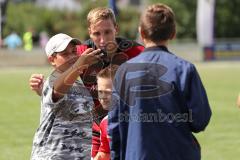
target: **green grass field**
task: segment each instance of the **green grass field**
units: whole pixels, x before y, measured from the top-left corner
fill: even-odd
[[[199,140],[202,147],[202,160],[238,160],[240,151],[240,140],[239,136],[240,130],[240,109],[236,107],[236,98],[240,90],[240,62],[215,62],[213,63],[200,63],[196,64],[198,70],[200,74],[208,94],[213,113],[211,121],[205,132],[197,134]],[[18,67],[20,68],[0,68],[0,86],[1,84],[0,94],[0,160],[24,160],[29,159],[31,151],[33,135],[38,126],[39,121],[40,101],[39,97],[31,92],[28,85],[28,80],[31,74],[35,72],[45,73],[46,77],[50,71],[50,67],[42,68],[23,67],[25,68]]]

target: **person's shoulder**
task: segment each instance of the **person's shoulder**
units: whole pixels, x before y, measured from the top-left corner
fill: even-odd
[[[184,71],[182,70],[184,70],[189,73],[196,72],[196,68],[194,64],[188,60],[185,59],[176,55],[177,54],[171,54],[171,60],[168,61],[170,62],[168,62],[170,66],[173,65],[175,65],[175,69],[178,70]]]
[[[101,120],[100,125],[101,130],[102,129],[106,127],[108,123],[108,116],[106,116]]]
[[[144,50],[144,46],[140,44],[133,40],[131,40],[121,37],[117,37],[116,40],[118,45],[118,49],[122,52],[123,52],[128,55],[129,59],[133,59],[132,58],[137,56],[138,55]]]
[[[133,47],[140,46],[145,47],[143,45],[139,43],[134,40],[131,40],[124,37],[116,37],[116,40],[119,46],[121,45],[128,46],[126,45],[131,45]]]
[[[95,46],[92,40],[90,39],[89,39],[85,41],[81,44],[76,46],[78,56],[79,55],[81,55],[86,49],[91,48],[95,48]]]
[[[106,115],[101,121],[101,123],[104,123],[108,121],[108,115]]]
[[[87,39],[89,40],[86,40],[80,44],[76,46],[87,46],[89,48],[94,45],[94,43],[91,39]]]
[[[95,43],[90,39],[85,40],[82,44],[83,45],[91,46]]]
[[[53,81],[56,79],[50,75],[50,76],[47,77],[43,84],[43,87],[41,96],[42,98],[46,97],[49,93],[50,92],[52,91],[53,85]]]
[[[175,54],[174,54],[177,60],[180,64],[183,64],[190,67],[194,67],[195,65],[191,62],[190,61],[179,56]]]
[[[60,74],[60,73],[55,70],[54,69],[46,79],[44,82],[43,86],[43,90],[47,88],[53,88],[53,83],[57,78]]]

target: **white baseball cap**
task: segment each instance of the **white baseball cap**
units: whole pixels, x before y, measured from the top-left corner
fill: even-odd
[[[81,43],[78,39],[70,37],[69,35],[61,33],[57,34],[51,37],[47,43],[45,49],[45,51],[48,57],[55,53],[56,52],[60,52],[64,51],[70,42],[72,41],[77,44],[81,44]]]

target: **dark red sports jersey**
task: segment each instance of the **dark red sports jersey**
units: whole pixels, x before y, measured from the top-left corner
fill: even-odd
[[[84,84],[89,90],[94,100],[95,105],[93,115],[94,113],[93,120],[93,124],[92,131],[93,135],[92,140],[92,158],[93,156],[94,158],[97,153],[100,146],[100,130],[99,125],[102,119],[107,115],[107,111],[103,110],[100,103],[99,104],[96,86],[97,84],[96,76],[100,70],[110,65],[111,64],[115,64],[119,65],[136,56],[141,53],[144,49],[144,47],[136,42],[122,38],[118,37],[116,40],[117,44],[114,49],[114,53],[110,53],[112,54],[111,59],[103,59],[101,60],[97,63],[89,67],[81,76],[81,78]],[[88,48],[92,48],[96,49],[96,47],[91,39],[89,39],[82,44],[77,46],[77,53],[79,56]]]

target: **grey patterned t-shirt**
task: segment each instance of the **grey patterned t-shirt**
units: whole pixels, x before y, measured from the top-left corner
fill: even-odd
[[[52,100],[52,91],[53,93],[52,83],[55,78],[51,75],[44,84],[42,95],[41,104],[41,110],[40,125],[35,134],[33,142],[32,154],[31,159],[34,160],[87,160],[91,159],[91,134],[92,118],[91,111],[93,107],[94,103],[90,94],[81,81],[77,80],[66,95],[55,104]]]

